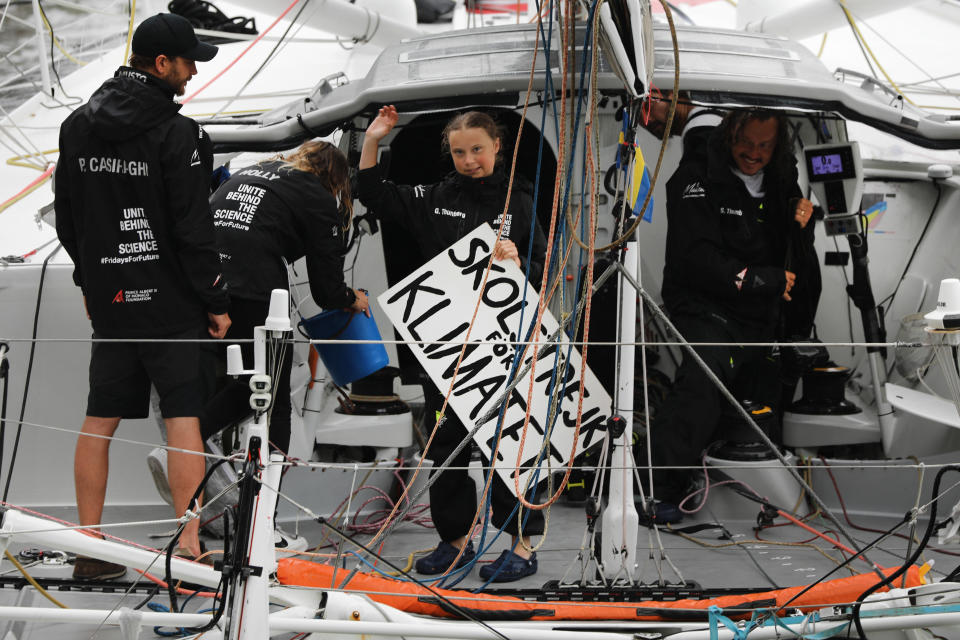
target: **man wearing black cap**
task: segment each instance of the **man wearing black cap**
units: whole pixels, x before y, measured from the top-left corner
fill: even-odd
[[[194,121],[178,113],[180,106],[173,99],[196,72],[195,62],[212,60],[218,48],[198,41],[189,22],[178,15],[159,14],[145,20],[133,34],[131,67],[122,67],[63,123],[60,133],[60,155],[55,176],[56,225],[59,238],[73,260],[75,283],[81,288],[95,338],[130,340],[92,343],[87,411],[75,455],[75,476],[79,521],[97,534],[105,497],[110,439],[122,418],[146,418],[151,384],[157,389],[172,449],[203,452],[198,416],[205,398],[200,381],[200,346],[196,340],[205,335],[222,338],[230,324],[212,220],[208,206],[209,154],[202,149],[201,130]],[[171,451],[169,457],[170,484],[177,516],[183,516],[204,472],[204,460],[200,455]],[[74,569],[74,578],[104,581],[124,574],[124,566],[80,556]],[[187,522],[179,541],[179,554],[195,558],[200,552],[197,519]]]

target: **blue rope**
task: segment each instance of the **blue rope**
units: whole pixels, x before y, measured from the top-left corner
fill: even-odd
[[[161,637],[182,637],[188,635],[187,630],[182,627],[178,627],[176,631],[172,631],[164,630],[163,626],[158,625],[153,627],[154,634]],[[146,604],[153,612],[170,612],[170,609],[161,603],[154,602],[150,602]]]
[[[558,223],[558,232],[554,237],[554,245],[550,265],[544,267],[548,269],[548,282],[551,274],[560,277],[559,270],[563,241],[566,237],[566,216],[562,216]],[[586,56],[589,49],[586,42],[590,42],[589,37],[598,0],[595,0],[591,12],[587,30],[587,39],[584,46],[583,67],[581,71],[581,87],[586,71]],[[545,440],[549,440],[552,435],[557,419],[561,413],[565,396],[560,398],[552,419],[549,424],[545,426],[544,434]],[[560,351],[558,348],[555,352],[549,387],[549,394],[552,398],[556,388]],[[545,447],[538,453],[537,466],[532,479],[529,500],[534,493],[538,483],[541,467],[546,451]],[[560,379],[565,380],[570,361],[573,345],[568,343],[566,355],[563,362],[563,368]],[[587,178],[586,163],[586,145],[583,145],[582,154],[583,158],[581,176],[581,186],[585,187]],[[569,191],[573,168],[573,162],[569,162],[567,172],[568,178],[565,189],[564,202],[565,206],[569,195]],[[578,109],[575,120],[574,137],[574,146],[576,143],[576,134],[582,112],[583,96],[579,98]],[[500,564],[488,580],[475,591],[482,591],[497,577],[503,568],[503,564]],[[543,137],[541,135],[540,150],[540,155],[538,155],[537,178],[537,186],[539,186],[539,179],[541,170]],[[513,367],[508,380],[512,381],[519,361],[519,352],[515,357]],[[548,57],[546,67],[548,80],[546,84],[552,86],[552,76]],[[580,287],[578,286],[574,298],[574,309],[579,301]],[[578,274],[582,271],[583,254],[581,250],[578,265]],[[541,126],[541,131],[543,131],[545,124],[546,109],[542,111]],[[556,103],[553,99],[554,91],[549,91],[549,97],[556,113]],[[519,507],[518,502],[507,519],[508,523]],[[497,428],[497,436],[502,425],[503,411],[501,408],[501,415]],[[586,189],[581,187],[581,205],[586,196]],[[532,333],[533,321],[527,333],[527,341]],[[531,510],[528,510],[523,522],[524,528]],[[585,226],[585,218],[581,217],[581,224]],[[473,560],[474,563],[481,554],[479,552]],[[570,156],[576,151],[575,145]],[[537,187],[535,194],[540,191]],[[551,36],[552,34],[552,20],[551,22]],[[546,49],[549,53],[549,45]],[[532,249],[532,241],[529,248]],[[483,539],[482,533],[481,544]]]

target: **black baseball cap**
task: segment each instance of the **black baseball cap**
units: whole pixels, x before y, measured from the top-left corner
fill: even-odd
[[[186,18],[172,13],[159,13],[144,20],[135,30],[132,40],[132,50],[134,54],[155,58],[160,55],[183,57],[190,60],[205,62],[211,60],[218,53],[218,47],[198,40],[191,24]]]

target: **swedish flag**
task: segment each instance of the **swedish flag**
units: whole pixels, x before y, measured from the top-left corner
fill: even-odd
[[[634,139],[633,148],[633,168],[629,175],[628,196],[628,203],[634,215],[641,215],[641,208],[651,188],[651,179],[639,144]],[[652,214],[654,202],[652,195],[646,208],[642,213],[642,220],[652,223]]]

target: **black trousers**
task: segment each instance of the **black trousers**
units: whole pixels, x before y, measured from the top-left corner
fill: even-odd
[[[713,441],[723,438],[722,427],[725,416],[736,416],[736,411],[699,365],[684,350],[683,359],[675,377],[674,385],[652,422],[651,453],[654,466],[692,466],[699,464],[701,452]],[[751,400],[775,407],[779,399],[780,387],[778,364],[769,357],[769,347],[739,346],[752,341],[766,341],[773,336],[772,326],[769,331],[752,327],[747,329],[713,313],[698,316],[678,315],[670,318],[688,342],[717,342],[738,343],[724,346],[695,347],[696,351],[711,370],[738,400]],[[684,497],[690,475],[689,471],[677,470],[654,471],[654,489],[657,499],[677,503]]]
[[[235,380],[225,375],[226,356],[225,347],[231,339],[253,338],[254,327],[263,325],[269,309],[269,301],[256,301],[233,297],[230,302],[230,315],[232,323],[223,342],[219,342],[216,347],[222,375],[218,391],[205,407],[201,419],[201,433],[204,440],[251,414],[250,400],[249,376],[241,376]],[[290,379],[292,368],[292,346],[287,345],[281,367],[272,380],[274,398],[269,423],[269,439],[275,449],[286,453],[289,448],[291,424]],[[245,367],[253,367],[253,342],[241,343]]]
[[[477,509],[477,486],[465,468],[469,465],[473,444],[465,447],[451,462],[451,466],[465,469],[447,469],[430,488],[430,503],[431,515],[438,533],[443,541],[450,542],[469,533],[470,524]],[[513,536],[518,536],[517,513],[511,514],[518,501],[496,472],[491,485],[492,524]],[[442,464],[466,436],[468,432],[448,405],[445,422],[438,430],[427,456],[437,465]],[[435,423],[435,416],[442,406],[444,396],[431,384],[424,384],[425,401],[425,423],[430,430]],[[522,516],[527,520],[522,533],[529,536],[542,534],[544,529],[544,519],[542,511],[524,509]]]

